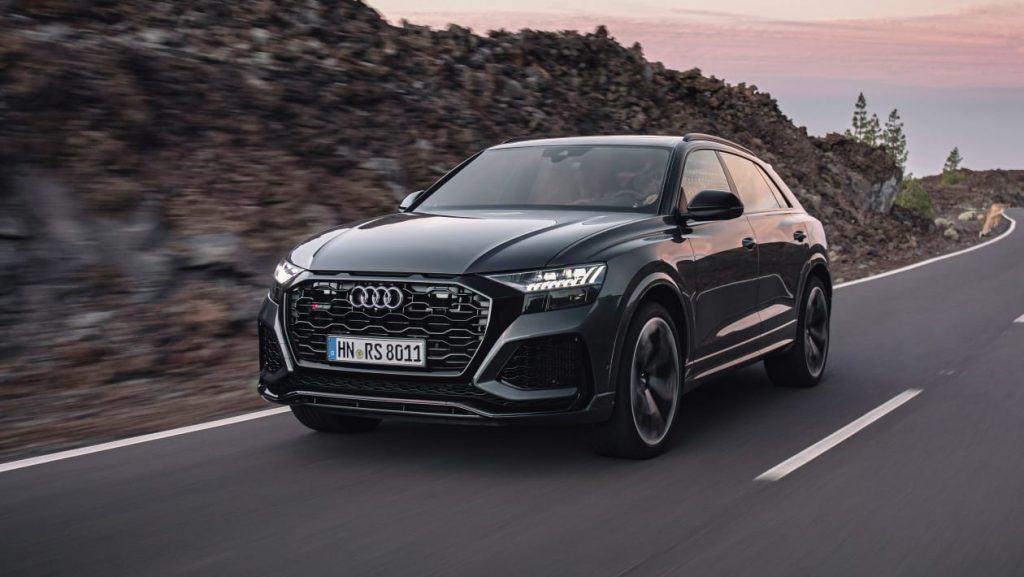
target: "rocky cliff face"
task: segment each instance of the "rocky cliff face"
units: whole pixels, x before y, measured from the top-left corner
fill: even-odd
[[[883,149],[865,145],[837,134],[831,134],[822,139],[813,139],[823,154],[827,165],[842,178],[842,191],[857,210],[867,213],[888,214],[901,187],[902,181],[902,171],[894,168],[893,161]]]
[[[770,95],[743,84],[732,86],[694,70],[675,71],[644,59],[640,47],[621,47],[602,28],[592,33],[495,32],[483,37],[456,26],[438,32],[413,25],[392,26],[364,4],[351,1],[197,1],[7,0],[0,15],[0,263],[9,282],[0,298],[0,391],[6,407],[19,400],[28,416],[51,403],[65,403],[72,388],[84,422],[102,402],[129,398],[161,415],[156,400],[172,397],[201,413],[211,411],[210,396],[234,397],[256,371],[252,319],[275,260],[297,241],[331,224],[391,210],[404,193],[425,186],[471,152],[511,137],[614,133],[715,133],[745,144],[774,165],[805,205],[825,222],[841,271],[884,261],[901,249],[909,229],[886,215],[902,175],[885,154],[839,137],[812,138],[786,118]],[[201,400],[189,401],[185,392],[205,390]]]

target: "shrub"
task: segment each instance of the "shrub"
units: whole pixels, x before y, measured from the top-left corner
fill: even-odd
[[[903,187],[895,199],[895,204],[923,218],[931,220],[934,216],[934,211],[932,202],[929,193],[920,183],[918,179],[912,178],[907,178],[904,182]]]

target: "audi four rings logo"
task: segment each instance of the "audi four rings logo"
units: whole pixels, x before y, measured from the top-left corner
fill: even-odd
[[[349,301],[354,308],[364,308],[396,310],[402,305],[404,298],[402,291],[396,287],[372,286],[365,286],[359,285],[350,290],[349,297]]]

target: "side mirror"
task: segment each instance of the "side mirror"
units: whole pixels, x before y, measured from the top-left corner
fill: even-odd
[[[744,208],[740,199],[731,192],[712,190],[704,190],[697,194],[688,205],[685,213],[678,215],[682,220],[711,221],[729,220],[737,218],[743,214]]]
[[[401,202],[398,207],[398,212],[406,212],[413,205],[415,201],[424,191],[420,190],[411,193],[404,198]]]

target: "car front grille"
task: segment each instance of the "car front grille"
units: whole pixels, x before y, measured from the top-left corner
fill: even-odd
[[[476,353],[484,337],[490,313],[490,299],[462,285],[437,282],[338,280],[313,280],[303,281],[288,292],[286,325],[289,340],[296,358],[304,361],[327,364],[326,344],[328,335],[346,335],[372,337],[422,339],[426,342],[426,372],[463,372]],[[354,306],[350,299],[357,287],[386,290],[393,287],[402,294],[401,304],[389,309],[381,298],[377,306]]]
[[[529,339],[519,343],[516,350],[503,367],[498,377],[500,381],[521,389],[532,390],[573,387],[583,389],[588,381],[586,354],[583,343],[577,335],[566,334]]]

